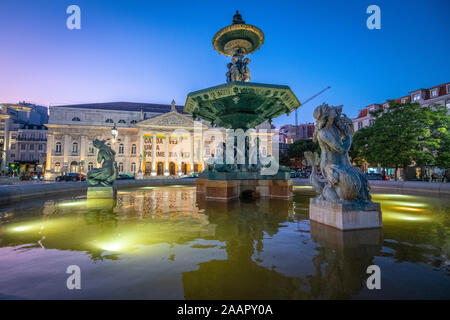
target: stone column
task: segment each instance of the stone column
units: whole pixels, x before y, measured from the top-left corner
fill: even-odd
[[[169,168],[169,135],[168,133],[164,133],[165,141],[165,163],[164,174],[165,176],[169,176],[170,175]]]
[[[190,143],[191,141],[190,150],[190,157],[191,161],[190,166],[190,173],[193,173],[194,171],[194,143],[195,141],[194,134],[193,132],[190,136]]]
[[[182,174],[182,151],[181,144],[182,136],[181,134],[177,134],[177,158],[178,176],[181,176]]]
[[[86,136],[82,135],[80,139],[80,147],[79,151],[80,157],[80,172],[82,172],[81,169],[81,163],[84,162],[83,171],[86,172],[87,170],[87,166],[85,157],[86,153],[86,149],[87,145],[86,141]]]
[[[54,137],[53,133],[51,133],[47,135],[47,139],[46,158],[46,171],[50,172],[49,173],[53,171],[52,165],[53,153],[53,149],[55,145],[54,141]]]
[[[70,160],[69,156],[71,155],[72,149],[71,141],[70,136],[66,134],[64,137],[63,152],[64,157],[63,158],[62,171],[69,172],[70,170],[70,165],[69,160]],[[66,167],[67,164],[67,169]]]
[[[152,170],[151,174],[152,176],[156,176],[157,175],[156,168],[156,133],[154,132],[151,133],[152,139]]]

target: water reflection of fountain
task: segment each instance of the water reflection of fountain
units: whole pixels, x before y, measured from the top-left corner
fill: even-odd
[[[313,259],[313,263],[315,267],[315,274],[308,277],[311,289],[310,297],[317,299],[339,299],[350,298],[360,292],[365,286],[365,280],[369,276],[366,272],[368,266],[373,265],[374,256],[379,255],[382,244],[382,230],[378,229],[347,231],[344,232],[312,221],[310,223],[311,237],[314,242],[318,243],[317,254]]]

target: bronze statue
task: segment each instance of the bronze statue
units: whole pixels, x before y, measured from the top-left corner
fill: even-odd
[[[87,181],[89,186],[112,186],[117,177],[117,165],[115,161],[115,153],[110,147],[106,145],[104,141],[96,139],[93,142],[94,147],[98,149],[98,153],[97,160],[98,163],[103,163],[101,168],[97,168],[90,170],[87,174]]]
[[[232,62],[227,64],[228,70],[226,74],[227,82],[236,82],[234,81],[243,82],[248,82],[250,79],[250,71],[248,65],[251,60],[249,58],[245,58],[242,52],[239,51],[234,54],[232,58]]]
[[[310,152],[305,152],[305,157],[309,165],[313,167],[313,171],[310,177],[313,186],[321,199],[333,202],[346,202],[351,201],[370,202],[371,200],[367,179],[362,171],[351,164],[348,154],[354,133],[352,121],[347,116],[342,114],[342,106],[330,106],[324,103],[314,110],[314,116],[317,121],[315,128],[313,140],[318,143],[321,149],[320,164],[320,170],[325,180],[321,180],[315,169],[318,161],[318,157]]]

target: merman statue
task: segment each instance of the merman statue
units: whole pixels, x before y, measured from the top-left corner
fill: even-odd
[[[87,180],[88,186],[92,187],[94,186],[111,187],[116,179],[118,170],[117,169],[117,165],[115,161],[115,153],[109,146],[105,144],[105,141],[95,139],[93,142],[93,146],[99,150],[98,152],[97,161],[99,163],[103,163],[101,168],[97,168],[90,170],[87,174]]]

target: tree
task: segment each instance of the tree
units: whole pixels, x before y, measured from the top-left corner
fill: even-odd
[[[319,152],[320,154],[320,149],[317,143],[314,142],[310,139],[304,139],[306,140],[301,139],[296,141],[288,147],[287,153],[290,159],[294,158],[297,161],[295,162],[300,161],[304,159],[304,152],[308,151],[315,152]]]
[[[390,101],[389,108],[372,113],[375,117],[375,122],[370,126],[362,129],[355,133],[352,155],[357,159],[363,159],[371,164],[379,164],[385,167],[403,168],[405,181],[407,178],[406,173],[407,167],[414,163],[419,166],[435,165],[438,159],[445,162],[448,156],[448,151],[442,150],[440,146],[445,146],[445,142],[448,137],[449,118],[446,108],[442,106],[424,107],[417,103],[398,103]]]

